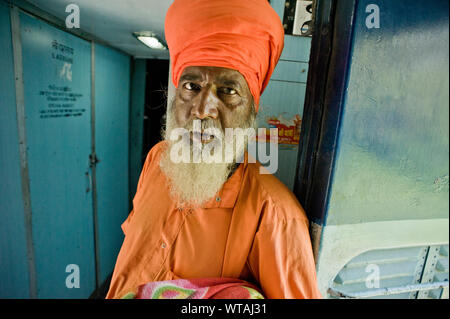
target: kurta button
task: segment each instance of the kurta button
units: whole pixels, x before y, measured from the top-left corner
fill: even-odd
[[[161,244],[161,248],[164,248],[162,249],[166,248],[166,244],[164,242]]]
[[[216,197],[216,201],[218,202],[222,199],[220,197]]]

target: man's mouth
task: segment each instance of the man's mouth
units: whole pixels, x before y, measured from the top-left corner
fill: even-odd
[[[196,131],[192,132],[191,130],[190,135],[190,137],[192,141],[199,142],[203,144],[207,144],[211,142],[215,139],[215,136],[211,134],[205,133],[203,132],[205,131]]]

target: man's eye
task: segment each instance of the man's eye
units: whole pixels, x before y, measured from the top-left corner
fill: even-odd
[[[199,88],[199,86],[194,83],[190,82],[188,82],[184,84],[183,87],[188,90],[198,90]]]
[[[238,94],[237,93],[237,91],[235,89],[231,88],[224,87],[226,88],[221,88],[220,91],[225,94],[232,95]]]

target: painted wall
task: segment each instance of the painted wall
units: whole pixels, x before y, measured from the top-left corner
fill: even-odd
[[[22,198],[20,158],[19,153],[18,133],[14,76],[13,51],[11,40],[11,25],[9,7],[4,3],[0,1],[0,121],[0,174],[1,178],[0,187],[0,214],[2,221],[0,225],[0,298],[21,298],[29,296],[29,284],[27,256],[27,248],[25,234],[25,226],[24,207]]]
[[[336,159],[326,217],[323,229],[317,266],[320,289],[324,295],[336,275],[352,258],[370,250],[385,249],[399,249],[403,247],[425,247],[448,244],[449,182],[449,72],[449,32],[448,1],[362,0],[357,2],[354,24],[351,59]],[[370,4],[377,4],[380,9],[380,28],[367,29],[366,24],[366,7]]]
[[[100,284],[112,271],[123,237],[120,225],[129,213],[128,166],[129,146],[130,57],[105,46],[95,44],[95,92],[92,91],[91,43],[48,24],[19,10],[12,14],[20,24],[14,27],[20,37],[16,37],[14,43],[22,45],[14,59],[9,6],[0,1],[0,27],[1,57],[0,66],[1,102],[0,172],[1,176],[0,213],[2,220],[0,228],[0,297],[5,298],[87,298],[95,289],[97,279]],[[20,112],[15,96],[16,91],[21,95],[14,81],[14,66],[22,67],[24,112]],[[66,285],[68,276],[75,274],[73,268],[66,269],[67,265],[76,265],[79,271],[79,287],[70,288]],[[99,161],[94,174],[89,161],[94,140]],[[30,223],[26,222],[26,210],[23,205],[28,199],[30,203],[29,215]],[[21,160],[28,168],[29,178],[21,173]],[[95,98],[95,119],[91,115],[93,98]],[[19,130],[24,130],[26,139],[19,140]],[[19,145],[25,145],[25,152],[20,157]],[[29,194],[25,193],[21,184],[29,186]],[[95,121],[95,136],[92,130],[91,121]],[[93,199],[95,181],[97,193]],[[27,248],[27,235],[31,239]],[[94,211],[98,217],[95,225]],[[18,121],[25,124],[18,127]]]
[[[276,67],[268,85],[263,93],[261,97],[258,115],[258,127],[272,127],[268,122],[275,119],[289,127],[294,125],[294,119],[297,114],[302,119],[306,88],[306,84],[311,44],[311,38],[289,35],[285,35],[285,45],[279,62]],[[289,189],[293,190],[298,152],[298,144],[279,144],[278,149],[278,170],[274,173]],[[281,21],[283,21],[285,2],[284,0],[275,0],[270,3],[280,17]],[[279,134],[286,136],[294,132],[292,131],[282,134],[279,129]],[[298,134],[299,132],[301,126],[298,126]]]
[[[83,297],[95,288],[95,266],[93,232],[92,193],[86,190],[89,171],[89,160],[91,136],[90,127],[90,101],[91,97],[90,84],[90,46],[88,42],[54,28],[28,15],[20,13],[20,18],[25,106],[26,139],[31,203],[32,229],[38,298],[63,297]],[[65,282],[67,274],[66,265],[77,264],[80,270],[80,289],[67,289]]]
[[[97,189],[98,229],[99,261],[99,283],[102,283],[113,270],[117,256],[123,240],[123,232],[119,226],[127,217],[129,210],[129,197],[128,193],[129,185],[129,140],[130,66],[130,56],[121,53],[111,48],[96,44],[95,49],[95,137],[96,153],[100,162],[96,166]]]
[[[449,207],[449,90],[448,60],[449,54],[448,1],[377,1],[381,17],[379,29],[367,29],[365,25],[365,7],[372,2],[359,1],[356,20],[349,80],[339,141],[340,146],[335,168],[328,213],[327,224],[343,224],[385,220],[435,218],[448,217]]]

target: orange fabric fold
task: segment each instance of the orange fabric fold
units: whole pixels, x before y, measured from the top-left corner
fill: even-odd
[[[239,71],[245,78],[254,98],[256,111],[258,110],[260,96],[266,87],[280,57],[284,46],[284,31],[280,19],[267,0],[190,0],[175,0],[167,12],[165,23],[165,34],[169,49],[172,66],[172,79],[176,87],[184,69],[189,66],[206,66],[225,67]]]
[[[257,285],[265,297],[270,299],[287,298],[322,298],[317,286],[315,266],[309,232],[309,222],[303,209],[293,194],[275,176],[268,174],[260,174],[261,163],[248,163],[248,155],[214,198],[201,207],[193,209],[178,207],[171,197],[166,178],[159,165],[161,155],[167,144],[160,142],[152,148],[148,155],[141,173],[136,194],[133,201],[133,210],[121,226],[126,236],[117,259],[107,298],[120,298],[140,286],[150,282],[183,279],[222,277],[240,279]]]

